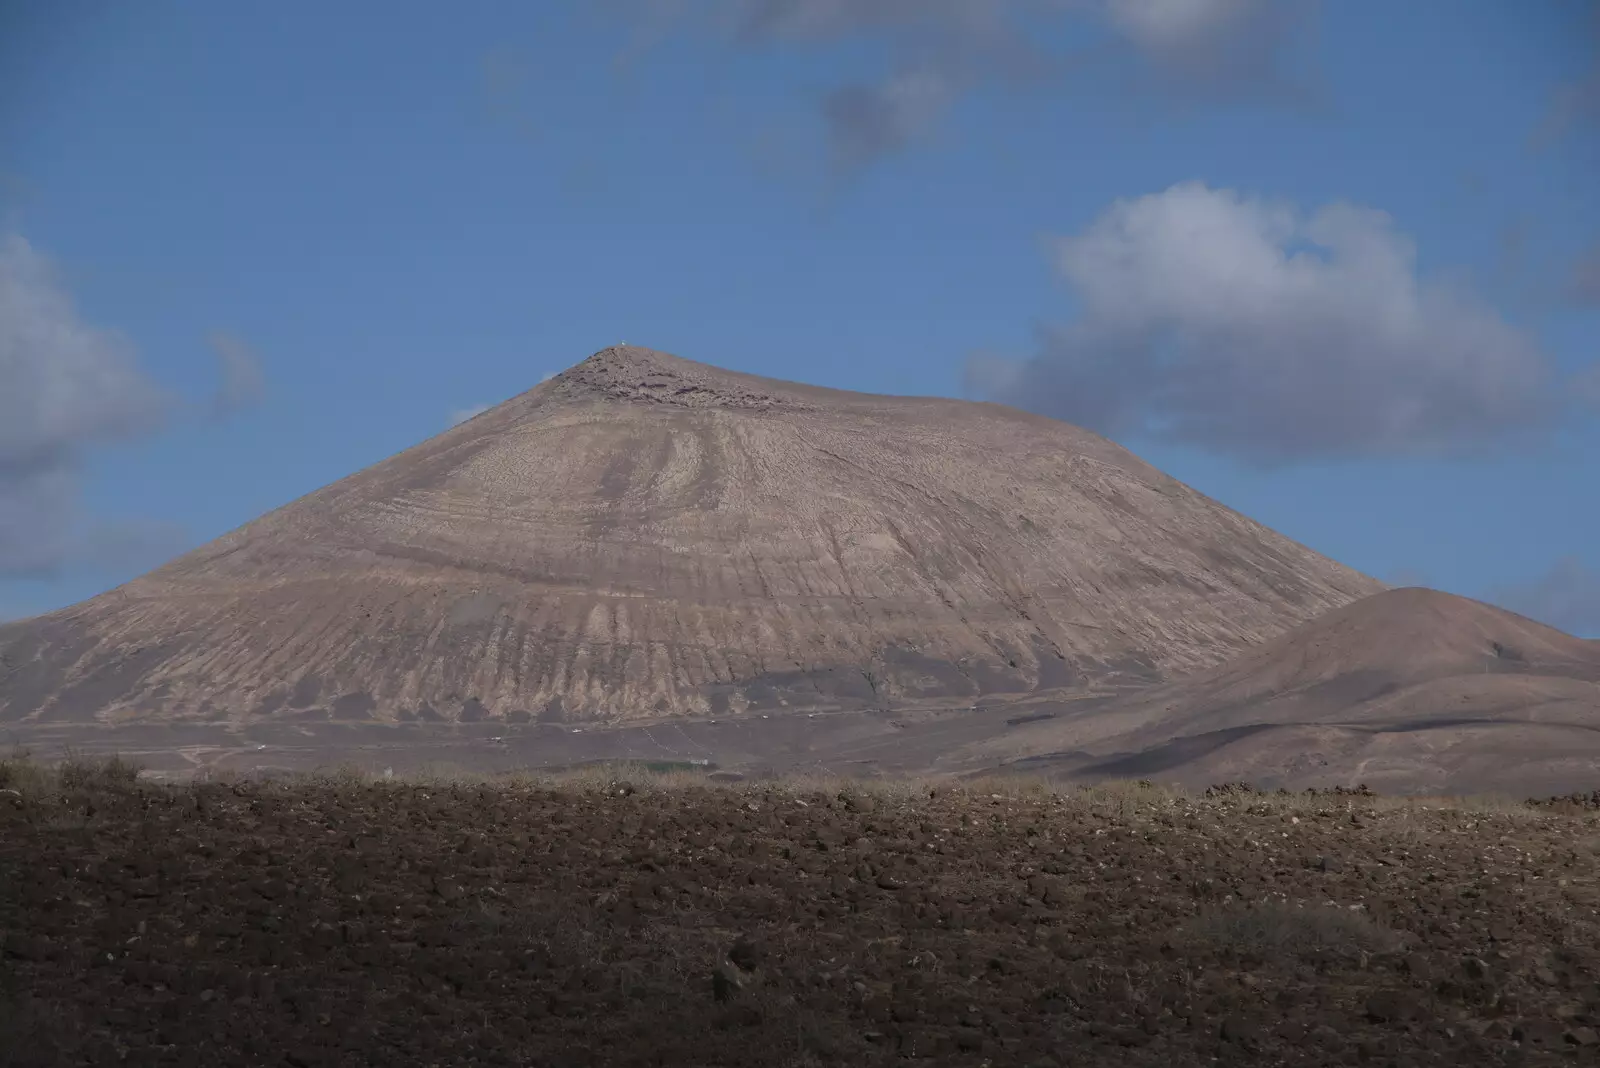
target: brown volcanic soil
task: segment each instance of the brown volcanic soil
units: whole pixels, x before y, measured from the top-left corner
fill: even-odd
[[[1181,796],[1129,787],[1120,792],[860,791],[777,784],[710,787],[308,783],[131,787],[101,775],[57,790],[0,794],[1,1064],[480,1065],[1089,1065],[1550,1064],[1600,1061],[1600,813],[1574,808],[1433,808],[1366,797]]]
[[[434,439],[284,507],[113,592],[48,616],[0,627],[0,722],[56,725],[95,722],[576,722],[953,703],[994,695],[1092,691],[1147,682],[1209,665],[1381,586],[1193,492],[1093,433],[1004,407],[943,399],[870,396],[755,378],[636,348],[614,348]]]
[[[962,758],[980,765],[1004,758],[1037,773],[1047,767],[1077,775],[1145,776],[1191,784],[1242,779],[1297,788],[1366,783],[1377,789],[1418,793],[1503,792],[1529,794],[1592,789],[1600,779],[1600,642],[1583,640],[1481,602],[1424,589],[1384,591],[1313,620],[1220,666],[1085,712],[1028,724],[970,745]]]

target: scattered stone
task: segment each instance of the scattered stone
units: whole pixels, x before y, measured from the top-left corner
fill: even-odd
[[[256,890],[260,896],[270,901],[279,901],[289,896],[290,889],[287,883],[281,879],[267,879],[257,885]],[[149,882],[154,886],[154,879]]]
[[[1223,1019],[1219,1033],[1223,1041],[1240,1045],[1252,1045],[1259,1039],[1261,1031],[1258,1022],[1251,1018],[1237,1015],[1231,1015]]]
[[[726,1006],[718,1014],[713,1025],[722,1030],[743,1029],[758,1026],[763,1022],[763,1014],[756,1006],[742,1002]]]
[[[1520,1023],[1513,1027],[1511,1034],[1512,1040],[1527,1045],[1546,1047],[1553,1047],[1560,1044],[1564,1039],[1565,1030],[1557,1023],[1544,1020],[1533,1020]]]
[[[1400,969],[1407,974],[1419,978],[1424,978],[1431,974],[1432,970],[1426,958],[1420,954],[1412,953],[1402,957],[1400,961]]]
[[[1415,1015],[1417,1005],[1407,993],[1391,989],[1377,991],[1368,997],[1365,1008],[1367,1017],[1374,1022],[1387,1023],[1398,1023],[1407,1021]]]
[[[19,826],[27,822],[28,814],[24,799],[18,791],[6,789],[0,791],[0,826],[6,826],[10,827]]]
[[[51,955],[51,947],[48,939],[43,936],[26,934],[22,932],[11,932],[5,936],[3,944],[4,956],[27,962],[43,962],[48,960]]]
[[[1308,1031],[1306,1024],[1298,1020],[1290,1019],[1285,1019],[1275,1028],[1273,1033],[1280,1039],[1292,1045],[1298,1045],[1305,1041]]]
[[[731,1000],[744,990],[746,983],[746,976],[731,962],[724,961],[714,969],[712,977],[713,996],[716,1000],[725,1002]]]
[[[1564,1040],[1573,1045],[1585,1048],[1600,1045],[1600,1035],[1595,1028],[1587,1026],[1578,1026],[1565,1031]]]
[[[746,936],[740,936],[734,943],[727,954],[729,961],[744,972],[754,972],[760,968],[765,957],[765,951],[761,946]]]

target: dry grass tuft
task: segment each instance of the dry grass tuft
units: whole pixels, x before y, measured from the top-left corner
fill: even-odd
[[[0,760],[0,790],[5,790],[26,798],[38,797],[54,787],[54,777],[49,769],[33,760],[27,750],[15,749],[11,755]]]
[[[98,789],[126,789],[137,783],[141,770],[140,766],[117,755],[102,759],[93,759],[71,756],[53,768],[60,786],[65,791],[82,791]]]
[[[141,767],[117,755],[101,759],[85,758],[72,754],[54,765],[38,762],[25,750],[19,749],[0,761],[0,788],[25,799],[42,800],[65,794],[79,794],[97,791],[130,789],[138,783]]]
[[[1329,904],[1305,904],[1287,901],[1267,901],[1251,903],[1232,903],[1205,908],[1182,930],[1183,939],[1213,950],[1230,951],[1238,956],[1262,960],[1322,961],[1359,959],[1363,954],[1392,953],[1404,948],[1404,935],[1375,921],[1364,910]]]

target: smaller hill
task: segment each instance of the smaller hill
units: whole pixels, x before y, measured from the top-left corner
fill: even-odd
[[[1600,642],[1583,640],[1485,603],[1426,589],[1388,590],[1332,610],[1214,668],[1091,710],[1032,722],[969,749],[975,758],[1097,776],[1144,776],[1194,783],[1247,779],[1260,785],[1317,786],[1368,784],[1385,791],[1418,793],[1495,790],[1536,793],[1591,787],[1600,779]]]

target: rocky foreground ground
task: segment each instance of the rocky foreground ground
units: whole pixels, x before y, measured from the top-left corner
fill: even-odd
[[[1262,795],[1235,788],[1190,797],[1147,787],[1046,790],[1019,784],[717,784],[614,774],[558,783],[368,782],[346,778],[150,786],[117,765],[0,764],[0,1063],[140,1065],[845,1065],[1600,1064],[1600,813],[1580,805],[1394,801],[1362,795]]]

